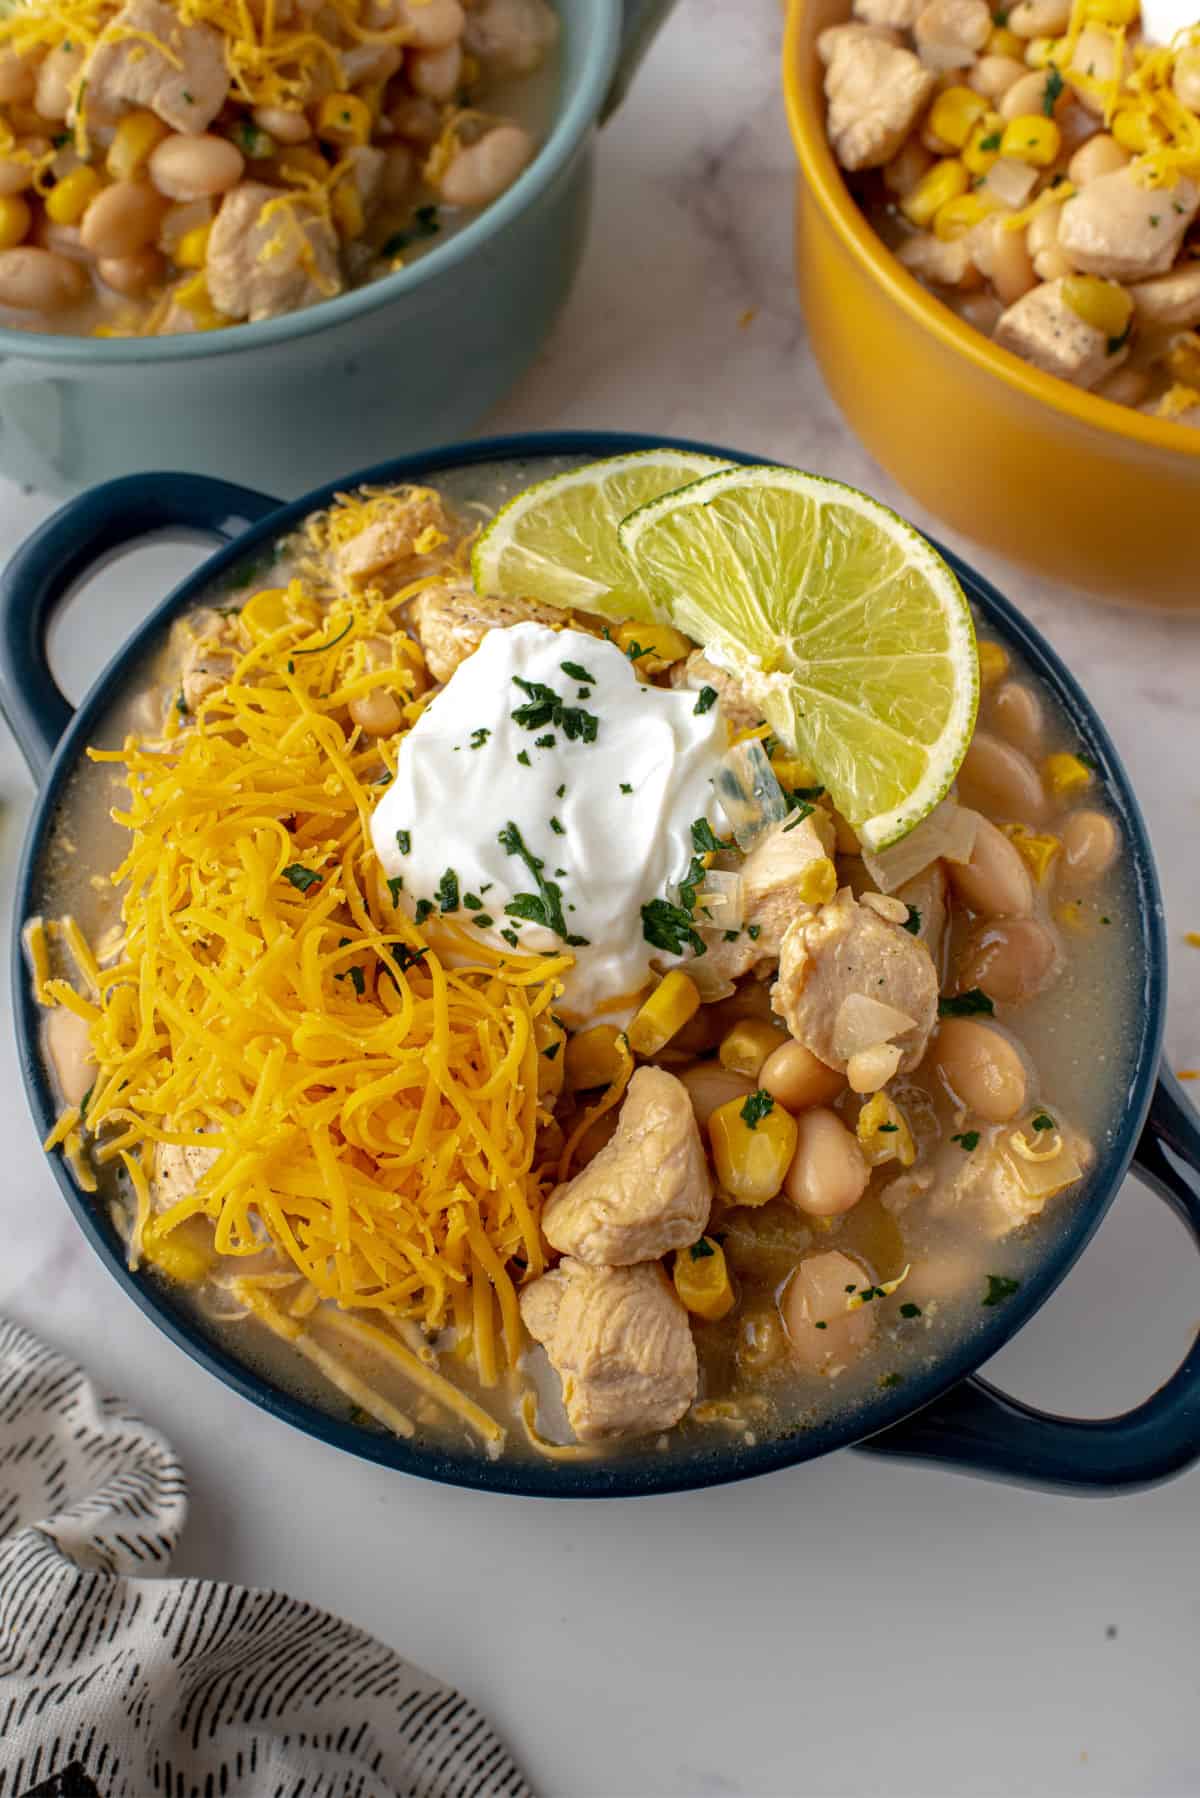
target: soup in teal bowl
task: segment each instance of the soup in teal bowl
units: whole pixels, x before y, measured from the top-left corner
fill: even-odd
[[[657,832],[639,836],[644,747],[669,713],[695,757],[726,710],[703,651],[643,623],[606,630],[584,612],[561,638],[529,602],[479,601],[454,519],[484,520],[522,489],[598,458],[651,449],[730,469],[753,459],[724,447],[578,433],[494,440],[381,463],[285,506],[258,492],[182,473],[113,482],[67,505],[13,557],[0,590],[0,697],[41,791],[19,870],[13,962],[20,1058],[35,1123],[75,1217],[119,1283],[176,1344],[236,1391],[315,1437],[402,1471],[469,1487],[559,1497],[651,1494],[741,1479],[851,1446],[1068,1492],[1117,1492],[1168,1478],[1200,1457],[1200,1347],[1143,1406],[1103,1422],[1050,1417],[1001,1394],[976,1372],[1052,1295],[1134,1168],[1200,1233],[1200,1129],[1160,1056],[1166,975],[1161,903],[1144,821],[1107,732],[1070,674],[1017,610],[963,562],[947,557],[973,612],[985,682],[978,725],[957,789],[988,849],[885,892],[812,789],[793,788],[780,843],[837,867],[839,893],[819,900],[823,931],[852,927],[915,980],[940,967],[920,1054],[871,1100],[793,1051],[751,970],[704,994],[681,1025],[576,1028],[569,985],[549,1004],[510,956],[474,947],[537,922],[582,945],[609,877],[661,853]],[[45,635],[70,586],[105,556],[162,529],[201,531],[221,547],[134,633],[74,713],[48,672]],[[308,585],[322,556],[382,580],[402,505],[423,576],[356,600],[331,634]],[[642,1237],[580,1183],[650,1140],[645,1191],[675,1194],[669,1237]],[[171,940],[197,983],[186,1006],[148,998],[102,878],[129,852],[122,880],[144,897],[126,919],[127,943]],[[542,1155],[580,1159],[541,1217],[558,1266],[493,1171],[534,1132]],[[602,744],[626,707],[641,708],[610,803],[634,806],[582,871]],[[392,741],[403,725],[426,765],[450,770],[431,851],[408,811],[418,776]],[[218,1098],[200,1134],[172,1144],[168,1096],[202,1066]],[[461,1123],[482,1206],[474,1220],[439,1160]],[[613,1136],[602,1096],[631,1040],[640,1057]],[[411,1192],[440,1211],[412,1211],[403,1274],[380,1246]],[[754,1170],[781,1132],[793,1153],[783,1190],[754,1189]],[[470,716],[439,746],[430,694],[468,692]],[[719,1181],[711,1210],[689,1214],[706,1131]],[[78,1037],[104,1014],[103,1085],[78,1062]],[[430,1303],[437,1329],[411,1323],[413,1294],[440,1277],[461,1286]],[[184,767],[214,794],[199,841],[182,784]],[[553,814],[517,818],[522,782],[545,778]],[[370,814],[379,864],[342,861],[365,828],[353,807]],[[157,1140],[153,1193],[122,1150]],[[271,803],[239,837],[251,768]],[[205,1144],[223,1117],[247,1153],[241,1162]],[[263,934],[235,991],[225,950]],[[224,867],[235,910],[207,904],[204,882]],[[275,1100],[294,1051],[307,1069],[282,1113]],[[428,964],[413,925],[457,932]],[[445,1073],[469,1036],[470,1091]],[[91,1105],[105,1117],[88,1155],[80,1129]],[[140,1097],[152,1062],[161,1131]],[[724,843],[711,867],[753,871]],[[941,1079],[976,1109],[947,1112]],[[503,901],[518,862],[532,890]],[[412,635],[387,623],[411,604]],[[649,906],[656,931],[680,908]],[[1048,786],[1028,787],[1036,754]]]

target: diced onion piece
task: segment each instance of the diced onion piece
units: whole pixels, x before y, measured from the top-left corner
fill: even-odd
[[[1035,166],[1002,156],[989,169],[978,191],[981,195],[993,198],[1005,206],[1016,209],[1024,206],[1039,178],[1040,170]]]
[[[881,1042],[855,1052],[848,1058],[846,1066],[847,1081],[852,1091],[861,1094],[873,1094],[882,1089],[897,1071],[902,1057],[902,1052],[896,1045]]]
[[[963,864],[969,861],[973,851],[979,822],[978,814],[961,805],[949,796],[901,840],[876,854],[864,853],[863,862],[869,874],[882,893],[890,894],[920,873],[937,859]]]
[[[695,913],[698,925],[715,930],[741,930],[744,918],[743,881],[740,873],[711,869],[705,873],[702,887],[697,891]]]
[[[704,1004],[713,1003],[733,995],[736,990],[734,982],[721,972],[706,954],[690,958],[684,963],[688,975],[697,989]],[[719,940],[714,934],[709,940]]]
[[[717,797],[728,819],[738,847],[744,854],[769,830],[788,816],[790,807],[760,740],[749,739],[731,747],[719,765],[714,782]]]
[[[915,1027],[916,1020],[898,1009],[864,994],[852,993],[843,1001],[834,1020],[833,1045],[838,1058],[845,1060],[862,1051],[889,1041]]]
[[[1022,1190],[1029,1198],[1044,1202],[1079,1179],[1085,1170],[1076,1142],[1057,1131],[1036,1133],[1022,1124],[1010,1132],[1001,1145],[1001,1151]],[[1048,1139],[1044,1143],[1040,1140],[1043,1135]]]

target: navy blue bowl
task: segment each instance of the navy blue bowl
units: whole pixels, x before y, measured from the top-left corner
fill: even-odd
[[[432,1480],[517,1494],[569,1497],[625,1496],[700,1487],[750,1477],[852,1445],[1036,1486],[1092,1493],[1132,1489],[1167,1479],[1200,1458],[1200,1335],[1174,1376],[1145,1403],[1114,1419],[1081,1422],[1041,1413],[1004,1395],[973,1375],[1047,1299],[1092,1237],[1131,1165],[1178,1212],[1200,1244],[1200,1129],[1173,1076],[1158,1068],[1166,986],[1162,905],[1144,820],[1108,734],[1068,670],[1012,605],[960,560],[944,551],[978,613],[1013,642],[1057,697],[1101,773],[1128,845],[1141,943],[1141,981],[1119,1120],[1089,1179],[1089,1192],[1015,1297],[923,1377],[912,1377],[847,1415],[756,1443],[685,1446],[669,1455],[575,1464],[486,1459],[484,1454],[398,1440],[341,1420],[285,1391],[213,1340],[183,1300],[153,1274],[128,1271],[123,1243],[103,1208],[79,1189],[59,1156],[50,1161],[55,1176],[84,1233],[122,1287],[178,1346],[234,1390],[297,1428],[356,1455]],[[170,474],[125,477],[66,504],[14,555],[0,583],[0,705],[41,788],[18,874],[12,958],[16,1026],[22,1072],[39,1136],[50,1130],[57,1109],[39,1047],[38,1010],[30,991],[19,931],[33,907],[63,790],[110,707],[126,693],[133,673],[174,617],[197,604],[213,583],[230,583],[308,513],[357,483],[427,480],[455,467],[558,455],[608,456],[663,442],[624,434],[560,433],[477,442],[383,464],[282,506],[268,496],[203,477]],[[224,547],[158,606],[103,672],[76,713],[53,682],[45,651],[51,616],[77,580],[136,539],[166,529],[200,532]],[[675,442],[734,462],[756,459],[715,445]]]

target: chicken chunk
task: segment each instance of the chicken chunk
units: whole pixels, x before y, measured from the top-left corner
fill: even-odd
[[[905,30],[913,27],[922,8],[923,0],[854,0],[853,9],[854,18],[871,26]]]
[[[422,648],[431,675],[438,682],[448,681],[457,667],[476,649],[488,631],[530,621],[559,626],[564,622],[564,613],[535,601],[478,596],[470,583],[443,583],[431,586],[414,599],[408,609],[408,616]]]
[[[206,267],[208,286],[214,305],[227,316],[255,322],[297,310],[342,291],[335,231],[314,204],[299,194],[284,198],[281,190],[247,180],[224,196],[210,234]],[[275,209],[264,217],[264,208],[273,204]]]
[[[931,0],[919,11],[913,29],[920,59],[929,69],[940,70],[971,66],[986,42],[994,23],[990,9],[984,0]]]
[[[862,35],[839,41],[825,75],[825,92],[829,103],[827,120],[830,139],[840,165],[849,170],[879,167],[891,159],[914,126],[934,88],[935,78],[910,51],[894,47],[883,40]]]
[[[187,712],[194,712],[204,699],[231,679],[237,659],[236,622],[209,608],[196,614],[191,621],[180,672],[180,689]]]
[[[679,1080],[661,1068],[643,1065],[632,1077],[615,1134],[580,1174],[552,1192],[542,1214],[543,1233],[553,1248],[591,1265],[624,1266],[657,1259],[670,1250],[694,1243],[703,1233],[711,1209],[712,1185],[689,1093]]]
[[[526,75],[539,68],[559,36],[558,18],[545,0],[477,0],[467,15],[464,36],[464,46],[483,66],[490,79],[497,80]]]
[[[129,0],[100,37],[85,67],[87,108],[117,115],[127,107],[148,107],[176,132],[192,134],[204,132],[223,107],[230,84],[221,34],[206,24],[183,25],[175,7],[158,0]]]
[[[895,896],[917,913],[916,936],[928,949],[936,970],[941,968],[947,917],[948,882],[943,862],[936,860],[920,873],[896,889]]]
[[[743,924],[732,941],[719,929],[701,930],[707,945],[705,974],[734,981],[752,970],[777,961],[785,931],[796,917],[812,913],[814,907],[802,898],[797,884],[811,864],[834,854],[834,826],[826,811],[818,807],[800,825],[777,825],[756,843],[739,867],[743,883]]]
[[[962,288],[978,284],[979,273],[966,238],[943,241],[931,233],[921,231],[902,240],[896,252],[901,263],[920,279],[937,285]]]
[[[1128,355],[1128,346],[1110,347],[1111,339],[1083,319],[1063,298],[1063,280],[1059,279],[1036,286],[1006,309],[997,323],[993,341],[1039,369],[1088,389],[1118,368]]]
[[[359,529],[339,543],[335,555],[338,575],[352,587],[370,579],[372,585],[389,591],[419,575],[426,556],[441,548],[451,537],[455,527],[438,494],[431,488],[413,485],[378,498],[368,506]],[[387,572],[387,581],[378,579]]]
[[[1173,264],[1185,232],[1200,206],[1200,192],[1192,181],[1181,177],[1171,188],[1144,186],[1130,167],[1094,178],[1065,202],[1059,219],[1058,246],[1076,270],[1116,280],[1136,282],[1167,272]]]
[[[822,63],[827,65],[832,61],[837,45],[841,40],[865,37],[878,39],[896,46],[901,44],[900,33],[887,27],[869,24],[856,20],[829,26],[819,33],[817,40],[817,50]]]
[[[1129,291],[1134,303],[1137,322],[1142,326],[1176,329],[1190,329],[1200,324],[1200,263],[1189,263],[1173,269],[1168,273],[1130,287]]]
[[[560,1380],[567,1417],[579,1442],[667,1430],[679,1421],[695,1399],[698,1388],[698,1362],[686,1311],[657,1262],[622,1268],[596,1267],[568,1258],[521,1292],[520,1307],[527,1330],[543,1347]]]
[[[734,675],[708,659],[702,650],[696,649],[683,662],[675,664],[670,673],[671,684],[675,687],[698,691],[707,685],[717,693],[720,711],[730,729],[734,731],[751,728],[762,721],[761,708],[748,694]]]
[[[218,1160],[220,1151],[191,1145],[181,1146],[162,1142],[157,1148],[154,1165],[153,1196],[156,1209],[164,1211],[192,1194],[200,1180]]]
[[[1059,1121],[1054,1132],[1034,1134],[1027,1126],[1007,1129],[968,1156],[955,1155],[950,1147],[943,1149],[934,1164],[933,1177],[926,1201],[930,1217],[952,1219],[968,1213],[973,1232],[979,1231],[992,1240],[1000,1240],[1041,1214],[1049,1200],[1081,1179],[1095,1159],[1092,1145],[1082,1133]],[[1038,1160],[1025,1158],[1031,1147],[1033,1155],[1050,1159]]]
[[[909,1071],[921,1061],[937,1018],[938,979],[928,948],[901,925],[889,921],[856,900],[848,887],[811,917],[796,919],[783,938],[778,979],[772,991],[772,1005],[793,1036],[828,1066],[845,1072],[849,1057],[839,1049],[839,1016],[846,1001],[855,996],[880,1003],[913,1020],[911,1027],[896,1033],[896,1046],[900,1051],[899,1071]]]

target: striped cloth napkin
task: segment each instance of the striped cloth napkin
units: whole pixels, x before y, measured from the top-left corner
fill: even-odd
[[[82,1371],[14,1323],[0,1319],[0,1798],[368,1798],[532,1798],[531,1791],[486,1720],[462,1697],[351,1624],[280,1593],[205,1580],[164,1577],[187,1515],[185,1477],[170,1445],[119,1400],[100,1397]]]

